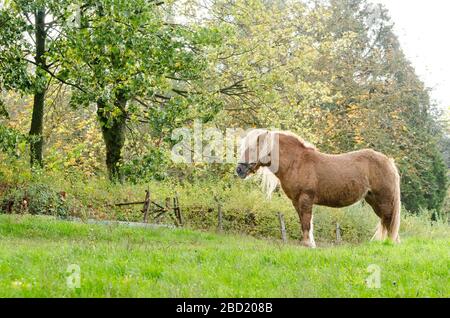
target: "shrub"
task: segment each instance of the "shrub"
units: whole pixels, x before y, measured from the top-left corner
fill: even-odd
[[[35,215],[50,215],[62,217],[68,216],[69,212],[69,208],[65,201],[64,194],[56,192],[49,185],[38,183],[32,183],[26,187],[19,187],[9,190],[4,197],[2,204],[2,211],[10,213],[29,213]]]

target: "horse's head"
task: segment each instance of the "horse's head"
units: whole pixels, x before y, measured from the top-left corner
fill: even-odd
[[[278,151],[276,134],[267,130],[259,129],[253,129],[241,140],[240,151],[240,155],[236,171],[237,175],[243,179],[257,171],[261,167],[266,167],[273,166],[274,159],[278,158],[276,152]]]

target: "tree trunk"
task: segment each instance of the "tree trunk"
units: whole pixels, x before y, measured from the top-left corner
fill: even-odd
[[[102,101],[97,102],[98,109],[97,112],[99,120],[101,124],[102,133],[106,148],[106,162],[109,179],[114,182],[118,181],[123,182],[123,176],[120,169],[120,165],[122,160],[122,151],[125,141],[126,115],[125,109],[127,101],[123,95],[119,95],[115,102],[115,106],[119,108],[122,112],[122,114],[108,122],[107,114],[105,114],[105,105]]]
[[[35,54],[36,70],[36,74],[34,98],[31,126],[29,134],[31,138],[30,143],[30,162],[31,166],[37,164],[42,167],[43,153],[42,155],[43,145],[43,128],[44,108],[46,88],[43,83],[45,80],[45,76],[42,71],[45,67],[45,57],[44,57],[46,41],[45,20],[45,9],[38,9],[35,15],[35,35],[36,49]]]

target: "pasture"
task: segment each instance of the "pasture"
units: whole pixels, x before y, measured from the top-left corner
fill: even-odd
[[[183,229],[149,229],[87,224],[64,221],[45,216],[0,215],[0,297],[450,297],[450,288],[448,270],[450,265],[448,232],[444,227],[441,232],[405,237],[400,245],[376,242],[320,247],[316,249],[307,249],[294,242],[284,245],[276,240],[262,240],[242,235],[229,235]],[[70,264],[80,266],[80,288],[68,288],[67,279],[72,273],[67,271]],[[380,273],[380,286],[368,285],[366,281],[378,266]]]

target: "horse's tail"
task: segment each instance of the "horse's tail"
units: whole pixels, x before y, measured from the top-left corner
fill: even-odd
[[[376,230],[371,240],[381,240],[385,239],[386,235],[386,229],[380,220],[379,223],[378,222]]]
[[[401,205],[400,182],[400,176],[397,168],[393,160],[391,158],[390,162],[391,166],[392,166],[395,178],[394,191],[393,196],[394,194],[393,203],[393,208],[391,220],[388,231],[388,235],[390,239],[397,243],[400,243],[399,231],[401,218],[400,213],[401,215]]]

